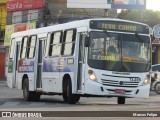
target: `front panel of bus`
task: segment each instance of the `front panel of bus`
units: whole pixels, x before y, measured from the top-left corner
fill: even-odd
[[[93,20],[95,21],[90,21],[90,26],[89,39],[90,41],[88,49],[88,57],[87,61],[88,67],[88,71],[86,80],[85,89],[86,94],[110,96],[115,96],[136,97],[147,98],[149,95],[149,87],[150,87],[149,83],[150,77],[147,73],[149,72],[151,64],[151,49],[150,44],[149,27],[145,25],[141,24],[137,24],[132,22],[116,21],[100,21]]]

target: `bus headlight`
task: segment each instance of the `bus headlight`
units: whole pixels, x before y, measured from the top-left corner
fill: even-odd
[[[89,78],[94,81],[96,81],[97,78],[96,77],[95,72],[94,74],[93,70],[88,69]]]
[[[146,85],[150,83],[150,75],[148,74],[144,80],[143,83],[143,85]]]

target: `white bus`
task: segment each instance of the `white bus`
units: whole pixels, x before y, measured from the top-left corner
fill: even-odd
[[[23,98],[28,101],[38,101],[41,95],[62,95],[65,102],[72,104],[77,103],[81,97],[117,97],[117,104],[125,104],[125,98],[131,98],[135,97],[140,98],[149,98],[150,82],[149,72],[151,65],[151,44],[149,30],[149,26],[141,23],[118,19],[100,18],[98,19],[90,19],[77,21],[36,29],[14,33],[11,38],[11,45],[10,49],[7,79],[8,86],[11,88],[23,89]]]

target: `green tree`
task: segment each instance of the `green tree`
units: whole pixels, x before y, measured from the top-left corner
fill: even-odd
[[[147,24],[151,27],[152,27],[157,24],[160,24],[160,13],[159,11],[145,10],[122,10],[121,13],[119,13],[117,17],[121,19],[130,20],[138,22],[146,23]]]

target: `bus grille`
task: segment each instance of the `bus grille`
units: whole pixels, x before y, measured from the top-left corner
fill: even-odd
[[[134,88],[138,87],[139,83],[139,82],[123,81],[117,81],[113,80],[115,81],[111,80],[101,79],[102,80],[102,84],[105,86],[109,86],[118,87],[130,87]]]

